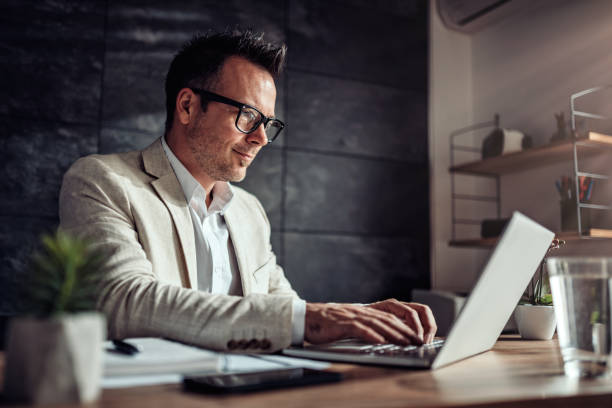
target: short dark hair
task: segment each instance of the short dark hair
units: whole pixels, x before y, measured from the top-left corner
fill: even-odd
[[[263,33],[256,33],[250,30],[243,31],[236,30],[219,33],[209,33],[202,35],[195,35],[191,40],[184,44],[172,61],[165,82],[167,117],[165,127],[166,132],[170,131],[173,121],[177,95],[180,90],[186,87],[198,87],[206,89],[212,87],[223,64],[228,57],[239,56],[263,67],[275,78],[279,76],[284,66],[286,51],[286,47],[283,43],[279,45],[263,40]],[[207,106],[203,104],[203,110]]]

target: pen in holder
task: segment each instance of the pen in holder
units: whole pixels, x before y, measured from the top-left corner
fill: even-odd
[[[571,177],[566,176],[562,176],[561,179],[556,181],[555,185],[560,195],[561,219],[561,231],[578,231],[577,208],[577,198],[582,204],[590,202],[594,181],[591,177],[580,176],[577,180]],[[591,214],[589,208],[580,208],[581,227],[580,231],[587,231],[591,229]],[[578,188],[578,192],[576,192],[576,184]]]
[[[560,200],[561,212],[561,231],[578,231],[576,200]],[[581,230],[584,231],[591,229],[591,223],[590,210],[587,208],[583,208],[581,211]]]

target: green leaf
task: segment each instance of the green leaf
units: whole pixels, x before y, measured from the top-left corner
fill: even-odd
[[[71,313],[95,309],[100,284],[103,278],[104,267],[107,257],[98,250],[93,250],[91,245],[86,241],[69,235],[59,230],[53,235],[45,235],[41,237],[42,249],[31,256],[30,266],[30,282],[25,302],[29,312],[42,317],[65,313]]]
[[[552,294],[545,294],[538,299],[538,303],[542,305],[552,305],[553,301],[552,298]]]
[[[542,305],[551,305],[553,304],[548,274],[544,268],[545,258],[540,264],[536,272],[530,281],[521,299],[521,304]]]

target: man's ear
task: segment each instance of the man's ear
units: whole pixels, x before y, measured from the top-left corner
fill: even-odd
[[[187,125],[193,120],[195,111],[198,102],[196,97],[192,90],[187,88],[183,88],[178,92],[176,100],[176,116],[180,123],[184,125]]]

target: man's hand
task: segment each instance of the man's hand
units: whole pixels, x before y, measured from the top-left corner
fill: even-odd
[[[424,343],[430,343],[433,341],[437,328],[433,314],[430,308],[424,304],[403,302],[394,299],[386,300],[370,304],[367,307],[373,308],[390,313],[401,319],[404,323],[415,331],[418,337],[423,339]]]
[[[413,344],[420,345],[426,340],[432,341],[436,329],[435,321],[429,307],[422,305],[402,302],[392,299],[365,306],[349,304],[319,303],[307,303],[305,321],[305,340],[315,344],[329,342],[346,338],[356,338],[375,343],[391,343],[405,345]]]

